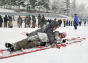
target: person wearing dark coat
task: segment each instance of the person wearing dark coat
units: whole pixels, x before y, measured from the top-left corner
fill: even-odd
[[[66,27],[66,21],[64,21],[64,27]]]
[[[7,24],[8,19],[7,15],[5,15],[4,20],[4,27],[8,27],[7,26],[8,22]]]
[[[79,21],[79,25],[81,26],[82,22],[83,21]]]
[[[62,20],[58,20],[58,21],[60,27],[62,23]]]
[[[86,26],[86,21],[84,21],[84,26]]]
[[[69,21],[69,27],[71,24],[70,19]]]
[[[17,20],[18,20],[17,23],[19,28],[23,27],[22,26],[22,23],[23,21],[21,16],[19,16]]]
[[[27,24],[29,28],[31,24],[31,16],[29,15],[28,14],[25,18],[24,22],[25,24],[25,29],[27,26]]]
[[[35,28],[36,23],[36,19],[34,15],[32,15],[32,28]]]
[[[48,42],[51,46],[55,41],[55,39],[53,31],[58,27],[58,22],[54,21],[53,21],[44,28],[36,30],[30,33],[26,33],[26,34],[28,38],[26,38],[22,40],[12,44],[8,43],[5,44],[6,47],[11,49],[13,52],[14,48],[16,50],[21,50],[22,48],[26,49],[24,48],[31,48],[36,47],[40,45],[41,45],[45,46],[45,42]],[[42,38],[43,36],[44,38]],[[45,37],[46,37],[47,38],[45,38]],[[43,43],[44,43],[44,44],[43,45]],[[10,46],[10,47],[9,48],[9,46]]]
[[[46,33],[49,39],[49,43],[52,44],[53,44],[54,40],[54,36],[53,31],[59,26],[58,22],[54,21],[51,22],[51,23],[47,25],[44,32]]]
[[[73,22],[74,21],[71,21],[71,27]]]
[[[41,15],[39,13],[38,18],[38,27],[40,27],[41,19]]]
[[[46,24],[46,20],[43,14],[41,20],[40,24],[40,28],[41,28],[45,25],[43,24]]]
[[[69,23],[67,19],[66,24],[67,27]]]
[[[2,27],[3,20],[1,14],[0,17],[0,27]]]

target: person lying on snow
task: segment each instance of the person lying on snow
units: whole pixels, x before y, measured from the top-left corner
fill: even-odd
[[[27,37],[27,38],[20,41],[16,42],[12,44],[9,43],[5,43],[5,47],[9,49],[8,50],[12,51],[21,50],[23,48],[24,49],[36,47],[41,46],[46,46],[46,43],[51,46],[57,42],[59,43],[64,42],[65,42],[65,40],[61,41],[63,40],[61,39],[66,37],[66,33],[59,33],[58,31],[52,32],[58,27],[58,23],[55,21],[53,21],[45,27],[37,30],[30,33],[26,33]]]

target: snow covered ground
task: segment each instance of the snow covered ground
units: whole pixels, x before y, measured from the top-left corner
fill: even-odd
[[[83,41],[84,42],[69,45],[66,47],[64,48],[63,46],[61,49],[53,48],[37,52],[27,54],[23,55],[10,58],[4,59],[0,59],[0,63],[88,63],[88,26],[82,26],[80,27],[79,25],[78,30],[74,30],[73,25],[72,27],[66,26],[68,27],[61,27],[57,29],[57,30],[61,32],[65,32],[67,33],[67,37],[65,37],[69,39],[70,38],[80,37],[84,38],[83,37],[87,39]],[[14,20],[15,25],[14,23],[14,28],[0,28],[0,49],[5,48],[4,45],[7,41],[8,42],[13,43],[23,39],[27,37],[26,36],[21,34],[24,32],[29,32],[29,33],[37,29],[38,28],[33,29],[35,28],[17,28],[16,23]],[[0,11],[7,12],[8,11],[7,10],[3,9],[0,9]],[[10,11],[11,10],[8,10],[9,13]],[[15,11],[11,11],[12,13],[13,12]]]
[[[71,38],[80,37],[84,37],[87,39],[83,41],[84,42],[69,45],[66,47],[62,47],[61,49],[53,48],[37,52],[27,54],[23,55],[10,58],[4,59],[0,59],[0,63],[88,63],[88,26],[80,26],[82,27],[78,27],[78,30],[74,30],[74,28],[72,27],[61,27],[57,29],[57,30],[61,32],[65,32],[67,33],[67,37],[65,38]],[[35,28],[11,28],[13,29],[7,28],[8,29],[4,28],[0,28],[0,49],[5,48],[4,45],[5,42],[8,42],[13,43],[23,39],[27,37],[24,35],[22,35],[22,32],[29,32],[29,33],[37,29],[38,28],[33,29]]]

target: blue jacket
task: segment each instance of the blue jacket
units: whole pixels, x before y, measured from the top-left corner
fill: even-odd
[[[78,25],[79,23],[78,16],[74,16],[74,23],[75,21]]]

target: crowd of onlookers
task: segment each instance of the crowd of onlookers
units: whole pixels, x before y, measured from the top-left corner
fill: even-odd
[[[58,21],[56,18],[54,20],[50,19],[46,19],[44,15],[40,15],[40,13],[37,17],[33,15],[32,16],[28,15],[23,18],[24,17],[20,16],[16,19],[18,20],[15,20],[17,23],[18,28],[22,28],[22,23],[24,23],[24,27],[27,28],[31,28],[29,27],[33,28],[37,27],[36,26],[40,28],[41,28],[45,25],[48,25],[46,24],[53,22],[51,21],[56,21],[57,20],[58,22],[59,24],[57,25],[62,26],[62,22],[64,27],[69,26],[73,26],[73,21],[67,20],[63,20],[59,19]],[[14,27],[13,24],[13,20],[12,16],[5,15],[3,18],[0,14],[0,27],[9,28],[13,28]],[[82,23],[82,22],[81,20],[79,23],[80,27]],[[84,25],[88,24],[86,22],[86,21],[84,21]],[[38,20],[38,23],[35,22]],[[3,22],[3,27],[2,25]],[[15,19],[15,18],[14,17],[14,19]]]
[[[12,28],[13,27],[12,18],[11,16],[4,15],[6,16],[3,18],[2,17],[0,14],[0,27],[2,27],[2,23],[4,23],[4,27],[7,27]]]

